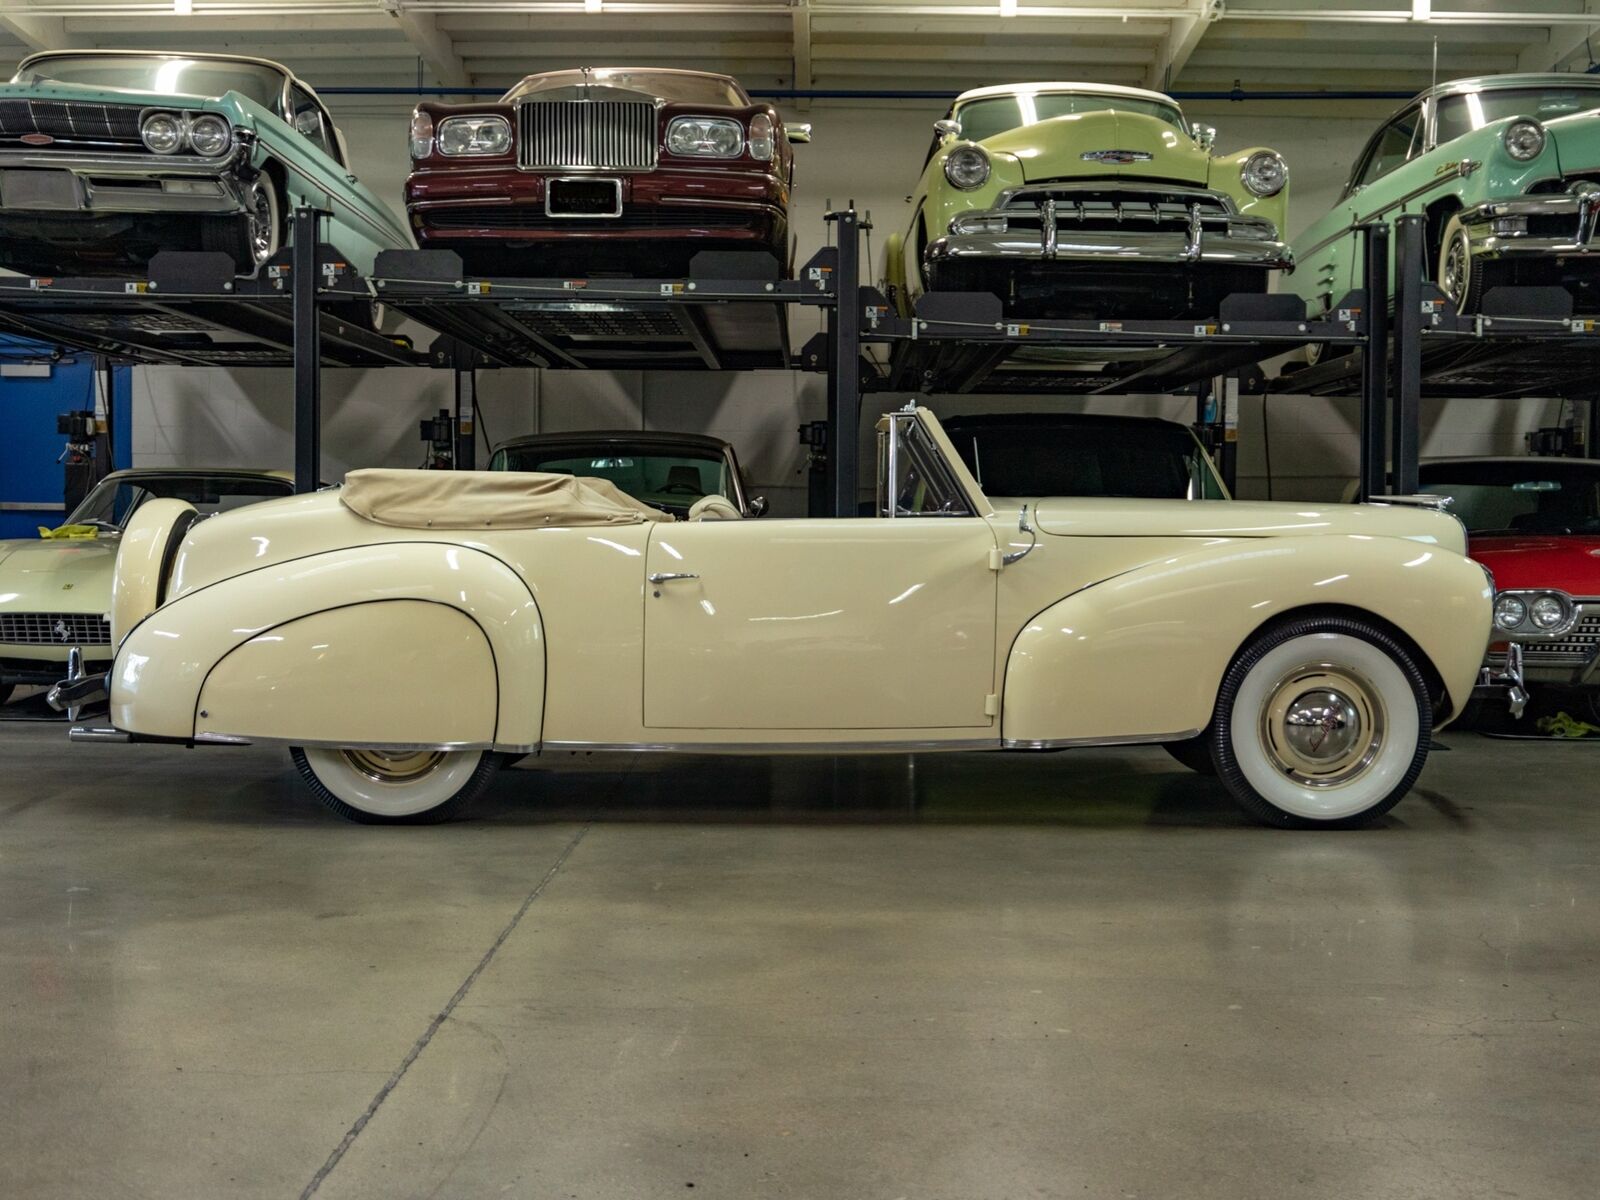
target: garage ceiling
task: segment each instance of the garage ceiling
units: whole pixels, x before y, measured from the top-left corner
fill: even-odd
[[[986,4],[884,0],[256,0],[0,0],[0,60],[8,71],[29,50],[41,48],[182,48],[243,52],[282,60],[317,87],[506,86],[527,72],[586,63],[701,67],[733,73],[752,89],[902,90],[948,92],[987,83],[1044,78],[1078,78],[1195,92],[1252,90],[1413,92],[1428,84],[1437,40],[1439,78],[1516,70],[1585,69],[1592,64],[1588,35],[1600,31],[1600,0],[1123,0],[1099,4],[996,0]]]

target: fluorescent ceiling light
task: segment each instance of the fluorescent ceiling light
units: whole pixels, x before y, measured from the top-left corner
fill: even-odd
[[[602,0],[584,0],[584,8],[586,13],[600,13],[602,10]]]
[[[1003,18],[1016,17],[1018,8],[1018,0],[999,0],[999,15]]]
[[[173,0],[173,10],[176,15],[192,15],[193,11],[193,0]]]
[[[1412,0],[1411,7],[1411,19],[1417,21],[1427,21],[1431,19],[1432,13],[1432,0]]]

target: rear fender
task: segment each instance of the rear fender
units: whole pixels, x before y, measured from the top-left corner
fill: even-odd
[[[1457,710],[1472,691],[1490,631],[1490,588],[1480,567],[1459,554],[1399,538],[1324,536],[1229,540],[1161,560],[1077,592],[1038,614],[1017,635],[1008,658],[1003,691],[1003,738],[1010,744],[1034,746],[1083,741],[1171,740],[1196,733],[1209,723],[1222,677],[1236,653],[1265,623],[1300,609],[1333,606],[1377,616],[1411,639],[1436,671]]]
[[[528,586],[514,571],[487,553],[448,543],[404,542],[359,546],[302,558],[243,573],[195,590],[157,610],[126,637],[112,671],[110,718],[118,729],[154,737],[212,740],[278,740],[344,745],[467,745],[526,750],[536,747],[541,734],[545,667],[542,621]]]

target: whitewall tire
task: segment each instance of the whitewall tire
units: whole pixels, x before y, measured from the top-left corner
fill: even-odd
[[[1207,736],[1220,779],[1246,811],[1268,823],[1286,827],[1338,827],[1367,823],[1389,810],[1411,789],[1425,762],[1431,738],[1432,704],[1425,681],[1406,649],[1383,629],[1352,618],[1330,617],[1291,621],[1266,630],[1242,650],[1225,676]]]
[[[302,779],[324,805],[342,817],[364,823],[436,823],[464,816],[473,800],[486,788],[501,763],[501,755],[488,751],[382,751],[360,748],[290,748],[291,758]]]

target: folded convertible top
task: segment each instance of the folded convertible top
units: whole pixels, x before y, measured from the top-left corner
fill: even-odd
[[[509,529],[560,526],[612,525],[672,520],[671,515],[634,499],[605,479],[548,473],[364,469],[348,472],[339,496],[344,506],[365,519],[383,525],[410,528],[459,529]]]

